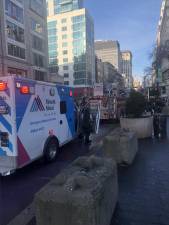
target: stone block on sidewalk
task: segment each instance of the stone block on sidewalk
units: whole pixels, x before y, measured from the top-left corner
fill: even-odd
[[[109,157],[113,159],[119,164],[128,164],[128,165],[132,164],[133,161],[137,153],[138,149],[138,140],[136,136],[133,132],[121,129],[122,128],[117,128],[107,136],[104,138],[103,143],[103,152],[106,157]]]
[[[93,156],[89,157],[82,157],[73,162],[69,168],[65,170],[40,191],[36,195],[35,199],[36,213],[37,225],[110,225],[111,219],[117,202],[118,196],[117,169],[116,163],[109,159],[100,158]]]

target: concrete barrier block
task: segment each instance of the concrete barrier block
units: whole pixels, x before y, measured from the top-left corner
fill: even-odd
[[[120,164],[124,163],[129,165],[132,164],[133,161],[137,153],[138,149],[138,141],[136,135],[132,132],[125,130],[119,129],[117,129],[104,138],[103,143],[103,151],[105,156],[113,159],[119,164]]]
[[[94,156],[90,157],[82,157],[72,163],[70,167],[62,172],[46,186],[36,194],[35,200],[36,212],[37,225],[110,225],[111,219],[117,202],[118,196],[117,168],[115,162],[109,159],[100,158]]]

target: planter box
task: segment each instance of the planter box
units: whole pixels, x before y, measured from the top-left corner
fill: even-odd
[[[136,136],[135,133],[129,131],[125,131],[121,129],[116,129],[116,130],[104,138],[103,143],[103,152],[105,156],[115,160],[118,164],[124,164],[131,165],[138,151],[138,141]]]
[[[111,219],[117,202],[118,196],[117,169],[116,163],[110,159],[98,158],[93,156],[91,157],[82,157],[75,161],[69,168],[65,170],[53,180],[38,193],[36,195],[35,199],[36,213],[37,225],[110,225]]]
[[[135,132],[138,138],[140,139],[152,137],[153,131],[153,117],[148,117],[144,118],[121,118],[120,121],[121,128],[130,130],[131,131]]]

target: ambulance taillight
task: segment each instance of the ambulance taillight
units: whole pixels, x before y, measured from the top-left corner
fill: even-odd
[[[20,88],[20,92],[23,94],[30,94],[30,88],[27,86],[23,86]]]
[[[7,83],[3,82],[0,82],[0,91],[5,91],[7,88]]]

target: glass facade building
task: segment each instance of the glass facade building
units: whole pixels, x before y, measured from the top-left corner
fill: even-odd
[[[78,86],[89,86],[93,85],[95,76],[95,65],[94,42],[94,26],[93,21],[86,9],[82,8],[83,4],[83,1],[75,0],[52,0],[54,2],[48,1],[48,41],[49,61],[50,67],[53,72],[58,64],[59,74],[63,76],[65,85]]]

